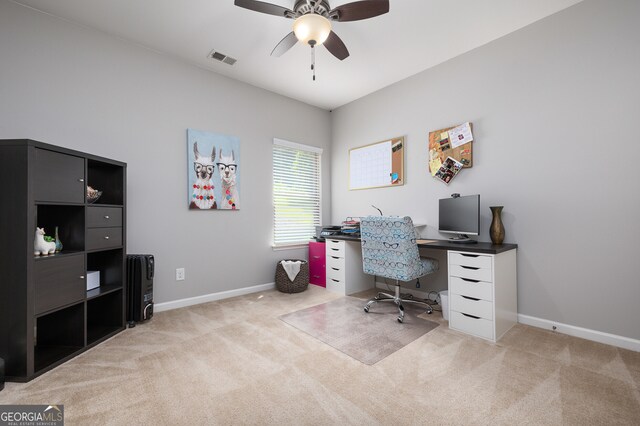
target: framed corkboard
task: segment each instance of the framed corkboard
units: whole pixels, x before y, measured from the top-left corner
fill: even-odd
[[[456,128],[459,126],[453,126],[446,128],[440,129],[429,133],[429,141],[428,145],[429,151],[429,169],[433,176],[435,172],[433,169],[434,160],[436,162],[444,163],[447,157],[451,157],[462,163],[464,168],[471,168],[473,165],[473,142],[470,142],[452,149],[451,141],[445,141],[444,136],[448,135],[448,131]],[[469,123],[470,127],[472,131],[472,124]]]
[[[349,152],[349,189],[354,190],[375,188],[391,186],[400,186],[404,184],[404,137],[398,137],[352,149]]]

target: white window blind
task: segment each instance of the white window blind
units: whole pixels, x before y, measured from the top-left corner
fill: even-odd
[[[321,209],[320,202],[321,192],[320,163],[322,150],[318,148],[294,143],[274,138],[273,153],[273,195],[274,217],[274,239],[273,243],[275,247],[307,243],[315,233],[315,226],[319,226],[321,222]]]

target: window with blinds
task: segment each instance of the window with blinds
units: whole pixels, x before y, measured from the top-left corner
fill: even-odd
[[[307,243],[315,234],[315,226],[321,225],[321,185],[320,170],[322,149],[277,139],[274,139],[273,152],[273,186],[274,230],[273,243],[274,247],[279,247]]]

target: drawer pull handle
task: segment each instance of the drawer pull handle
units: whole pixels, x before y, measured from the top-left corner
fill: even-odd
[[[313,275],[314,278],[320,278],[320,276],[318,275]]]
[[[467,257],[471,257],[475,258],[479,257],[479,255],[469,254],[460,253],[460,255]]]
[[[330,256],[331,258],[336,259],[341,259],[338,257],[334,256]]]
[[[318,259],[321,257],[319,256],[313,256],[313,258]]]
[[[104,238],[105,240],[109,240],[110,237],[109,236],[105,236]]]
[[[476,270],[481,269],[478,267],[462,266],[463,265],[460,266],[465,269]]]
[[[110,216],[106,215],[105,214],[104,219],[109,220],[110,218]]]
[[[86,276],[83,275],[79,276],[79,279],[85,279],[85,277]]]
[[[332,268],[334,267],[330,268],[336,271],[339,271],[341,269],[337,268]]]
[[[339,282],[339,280],[332,279],[332,281],[337,282]]]
[[[464,281],[469,282],[478,283],[481,281],[477,280],[464,278],[459,278],[462,279]]]
[[[84,178],[80,178],[79,177],[78,182],[84,182]]]
[[[475,319],[480,319],[480,317],[464,313],[462,313],[462,315]]]
[[[337,248],[331,248],[331,250],[335,251],[339,251],[339,249]]]
[[[481,300],[479,298],[475,298],[467,296],[460,296],[463,297],[465,299],[471,300],[473,301],[477,301]]]

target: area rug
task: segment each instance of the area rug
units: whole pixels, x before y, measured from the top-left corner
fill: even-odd
[[[365,364],[372,365],[405,346],[438,326],[437,323],[416,317],[425,312],[424,308],[410,304],[405,304],[405,316],[403,324],[397,321],[397,308],[395,304],[388,302],[374,304],[368,314],[363,311],[366,300],[346,296],[329,302],[280,316],[281,320]]]

